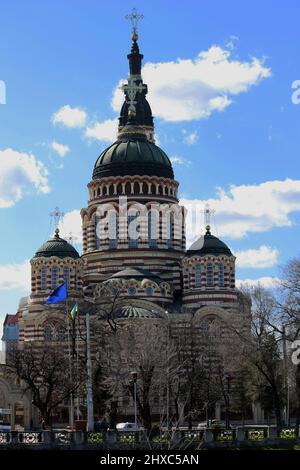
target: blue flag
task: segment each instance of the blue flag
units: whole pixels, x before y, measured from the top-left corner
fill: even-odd
[[[67,300],[67,287],[66,283],[64,283],[60,285],[46,298],[45,304],[52,304]]]

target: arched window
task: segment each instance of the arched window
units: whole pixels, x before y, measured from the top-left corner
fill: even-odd
[[[168,248],[172,248],[173,244],[173,236],[174,220],[174,216],[172,213],[168,213],[166,217],[166,221],[167,239],[167,246]]]
[[[57,340],[60,341],[64,341],[66,336],[65,328],[61,325],[57,328]]]
[[[41,280],[40,278],[41,284],[41,290],[46,290],[47,288],[47,269],[46,267],[42,267],[41,272]]]
[[[52,289],[56,288],[58,285],[58,267],[52,267],[51,272],[51,285]]]
[[[155,248],[157,247],[158,229],[158,216],[157,211],[149,211],[148,214],[148,238],[149,248]]]
[[[135,295],[136,293],[136,288],[134,287],[129,287],[128,290],[128,295]]]
[[[194,282],[195,288],[200,288],[201,286],[201,268],[200,264],[197,264],[195,267],[195,275]]]
[[[64,282],[66,283],[68,289],[69,285],[69,268],[65,266],[63,269]]]
[[[114,249],[117,248],[118,230],[118,218],[117,214],[115,210],[111,210],[109,213],[109,224],[108,228],[109,246],[110,249]]]
[[[51,326],[50,325],[46,325],[44,329],[44,340],[48,342],[53,340],[53,330]]]
[[[206,283],[207,287],[213,287],[214,285],[214,279],[213,266],[212,264],[208,264],[206,268]]]
[[[146,295],[150,297],[153,295],[153,288],[151,287],[147,287],[146,290]]]
[[[131,248],[137,248],[138,246],[138,228],[137,221],[138,213],[136,212],[134,213],[132,212],[128,214],[128,247]]]
[[[219,264],[218,269],[218,283],[219,287],[224,287],[224,268],[223,264]]]
[[[94,230],[95,240],[95,246],[94,246],[96,250],[100,249],[100,244],[101,246],[100,239],[100,217],[96,215],[94,220],[95,222]]]

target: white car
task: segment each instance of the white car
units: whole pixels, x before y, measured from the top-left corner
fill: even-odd
[[[117,431],[124,432],[134,432],[143,431],[145,430],[144,427],[138,424],[136,425],[135,423],[127,422],[125,423],[118,423],[116,426]]]

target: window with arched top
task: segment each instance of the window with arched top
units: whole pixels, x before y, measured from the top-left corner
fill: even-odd
[[[100,217],[96,215],[94,219],[95,224],[94,227],[94,232],[95,242],[94,247],[96,250],[100,249],[100,244],[101,246],[100,239]]]
[[[69,287],[69,268],[65,266],[63,269],[64,282],[66,283],[67,287]]]
[[[135,295],[136,293],[136,288],[134,287],[129,287],[128,290],[128,295]]]
[[[41,278],[40,276],[41,286],[41,290],[46,290],[47,288],[47,269],[46,267],[42,267],[40,274]]]
[[[158,221],[159,219],[157,211],[151,209],[148,213],[148,238],[149,248],[156,248],[157,246],[158,230],[159,232]]]
[[[207,264],[206,271],[206,286],[209,287],[213,287],[214,285],[214,280],[213,265],[211,264]]]
[[[51,285],[52,289],[56,288],[58,285],[58,278],[59,272],[58,267],[54,266],[51,270]]]
[[[153,288],[151,287],[147,287],[146,290],[146,295],[150,297],[153,296]]]
[[[200,264],[196,264],[198,265],[195,265],[195,271],[194,284],[195,288],[200,288],[201,286],[201,268]]]
[[[118,218],[117,214],[115,210],[110,210],[112,211],[109,211],[108,232],[109,242],[109,249],[113,249],[117,248],[118,230]]]
[[[224,287],[224,268],[223,264],[219,264],[218,269],[218,286],[220,287]]]
[[[173,244],[173,240],[174,222],[174,214],[172,213],[168,213],[166,218],[166,222],[167,240],[167,246],[168,248],[172,248]]]
[[[53,329],[51,325],[46,325],[44,328],[44,339],[46,342],[53,341]]]
[[[136,211],[137,212],[132,212],[128,214],[128,248],[138,248],[138,239],[139,233],[137,221],[138,216],[138,212]]]
[[[64,341],[66,337],[66,332],[64,326],[60,325],[57,329],[56,334],[57,341]]]

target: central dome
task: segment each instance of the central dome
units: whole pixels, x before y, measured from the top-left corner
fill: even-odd
[[[96,179],[113,176],[144,175],[155,176],[174,179],[174,175],[171,163],[166,153],[153,143],[148,140],[143,128],[136,123],[129,122],[122,130],[119,134],[117,141],[101,153],[95,164],[93,172],[93,179]]]

